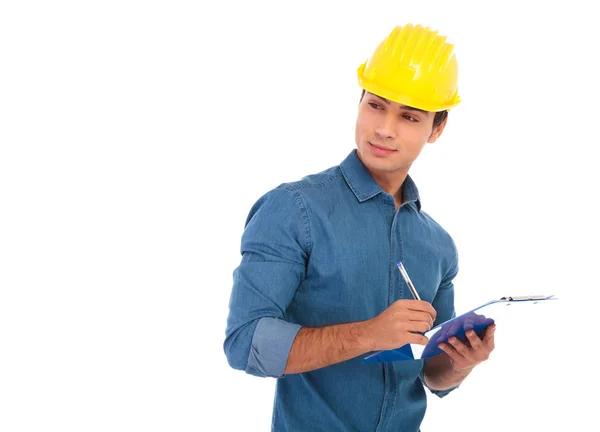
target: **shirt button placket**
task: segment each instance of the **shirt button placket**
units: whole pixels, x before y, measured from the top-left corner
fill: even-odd
[[[399,245],[396,224],[398,215],[395,211],[395,204],[392,196],[387,195],[384,201],[384,210],[387,215],[393,217],[388,217],[388,221],[391,221],[390,230],[389,276],[388,299],[388,304],[392,303],[399,298],[399,292],[397,275],[395,271],[397,261],[402,259],[401,252]],[[382,363],[384,379],[384,396],[381,411],[380,419],[377,427],[376,432],[381,432],[386,431],[392,413],[394,409],[396,398],[396,383],[394,366],[392,362]]]

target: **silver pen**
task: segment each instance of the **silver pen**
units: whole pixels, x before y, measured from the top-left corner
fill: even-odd
[[[398,267],[402,276],[413,296],[415,300],[421,300],[421,299],[416,290],[405,268],[401,261],[397,261],[397,267]]]
[[[401,273],[403,278],[405,281],[414,298],[417,300],[421,300],[420,297],[417,292],[401,261],[397,261],[397,266]],[[369,358],[374,356],[383,352],[382,350],[373,353],[367,357],[365,358]]]

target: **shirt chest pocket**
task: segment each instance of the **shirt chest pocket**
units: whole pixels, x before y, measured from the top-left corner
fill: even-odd
[[[306,277],[296,293],[292,306],[298,310],[303,310],[303,317],[313,325],[322,325],[363,320],[371,318],[381,312],[388,304],[390,281],[389,261],[390,257],[389,247],[384,243],[375,243],[372,236],[370,242],[363,236],[353,236],[331,238],[321,243],[315,242],[307,268]]]

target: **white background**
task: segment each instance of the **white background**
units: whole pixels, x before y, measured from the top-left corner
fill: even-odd
[[[260,195],[278,184],[336,165],[354,148],[354,124],[359,94],[355,70],[395,25],[413,22],[436,27],[456,46],[463,103],[451,112],[447,129],[439,142],[426,148],[412,170],[426,210],[452,234],[461,252],[461,271],[456,280],[456,308],[460,312],[500,295],[555,294],[561,298],[549,310],[498,329],[495,353],[458,390],[442,400],[431,396],[423,431],[591,430],[598,426],[593,403],[598,387],[596,357],[589,355],[597,340],[585,328],[593,324],[598,292],[597,123],[598,33],[591,2],[382,2],[344,2],[344,7],[326,1],[264,2],[122,1],[94,2],[2,2],[0,14],[0,431],[140,431],[269,430],[274,382],[230,369],[222,349],[233,271],[239,260],[239,242],[248,209]]]

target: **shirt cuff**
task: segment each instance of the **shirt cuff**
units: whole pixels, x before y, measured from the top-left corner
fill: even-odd
[[[252,372],[258,372],[259,375],[270,377],[278,378],[283,376],[289,355],[290,350],[297,333],[300,329],[302,325],[294,324],[277,318],[265,317],[260,319],[256,327],[251,344],[248,362],[248,369]]]

